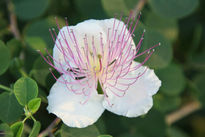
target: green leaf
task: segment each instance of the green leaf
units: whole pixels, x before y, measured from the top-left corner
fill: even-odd
[[[110,135],[99,135],[101,136],[97,136],[100,137],[113,137]]]
[[[90,18],[101,19],[106,17],[106,15],[103,9],[101,2],[101,0],[85,0],[87,1],[83,0],[76,0],[74,1],[76,5],[76,6],[80,13],[86,17],[86,18]]]
[[[193,68],[199,70],[203,70],[201,71],[205,70],[205,59],[204,61],[205,56],[205,52],[203,52],[200,54],[197,53],[196,55],[192,57],[190,62],[189,63],[191,64],[189,64],[191,68]]]
[[[0,111],[1,109],[0,114],[0,120],[6,123],[11,123],[17,120],[21,117],[21,115],[23,112],[23,108],[19,104],[16,99],[14,95],[15,94],[7,93],[9,92],[5,92],[0,94]]]
[[[166,112],[164,113],[172,111],[176,109],[180,106],[181,102],[181,98],[178,96],[168,96],[160,94],[158,94],[154,96],[154,108],[155,108],[161,112]]]
[[[47,98],[47,94],[46,93],[43,89],[39,88],[39,95],[37,96],[41,98],[41,102],[48,104],[46,103],[48,103]]]
[[[163,114],[158,111],[157,111],[153,109],[149,111],[147,115],[143,118],[139,118],[136,124],[137,129],[141,134],[142,132],[142,135],[149,137],[156,137],[157,134],[157,137],[163,137],[165,136],[166,128],[165,118]]]
[[[198,90],[196,91],[198,91],[197,96],[199,100],[202,104],[204,107],[205,105],[205,98],[204,100],[205,96],[205,91],[204,93],[205,89],[205,83],[204,85],[205,77],[205,73],[200,73],[195,77],[194,82]]]
[[[159,43],[160,41],[161,45],[155,48],[155,52],[151,55],[150,59],[144,64],[149,66],[149,67],[157,69],[166,67],[171,62],[173,55],[172,55],[173,53],[170,41],[166,39],[163,35],[156,31],[148,29],[146,29],[146,31],[144,35],[144,40],[142,44],[141,48],[139,52],[140,53],[153,46]],[[141,35],[143,31],[142,30],[143,26],[139,26],[135,32],[135,36],[137,36],[137,38],[134,38],[137,45],[139,38]],[[145,55],[138,58],[136,58],[136,60],[142,62],[145,58],[146,53]]]
[[[44,55],[46,53],[45,48],[46,48],[46,44],[44,40],[40,37],[33,36],[31,37],[26,37],[26,41],[30,47],[36,51],[36,50],[40,50]]]
[[[38,93],[38,87],[35,81],[28,77],[23,77],[19,79],[19,81],[18,79],[14,85],[14,93],[19,103],[24,106],[27,105],[30,100],[37,97]]]
[[[146,16],[145,21],[145,25],[161,33],[164,37],[173,42],[174,41],[175,41],[178,35],[178,23],[176,19],[164,18],[161,17],[157,15],[152,12],[148,12],[148,14]]]
[[[14,57],[18,57],[20,53],[22,45],[20,41],[16,39],[13,39],[9,40],[6,44],[10,51],[12,59]]]
[[[94,125],[86,127],[87,128],[73,128],[67,127],[67,126],[63,124],[61,128],[61,136],[64,137],[95,137],[99,135],[99,133],[98,129]]]
[[[19,0],[21,1],[17,0],[12,1],[14,2],[15,10],[16,15],[21,19],[26,20],[38,17],[42,15],[46,10],[49,4],[49,0]]]
[[[13,133],[8,124],[4,123],[1,123],[0,126],[0,136],[3,135],[3,137],[13,137]]]
[[[130,132],[121,134],[120,135],[119,137],[147,137],[145,136],[144,136],[138,133],[128,133]]]
[[[141,117],[134,118],[130,119],[126,118],[121,118],[121,121],[123,125],[127,132],[128,131],[134,129],[135,129],[135,131],[139,137],[156,137],[157,134],[157,137],[165,137],[166,132],[166,128],[165,117],[162,113],[154,109],[151,109],[143,118]],[[131,135],[130,137],[132,137]],[[136,137],[138,137],[137,135]]]
[[[167,131],[168,137],[189,137],[188,134],[187,134],[178,128],[174,127],[169,127]]]
[[[39,121],[35,121],[31,132],[29,135],[29,137],[37,137],[39,133],[41,127],[41,123]]]
[[[0,41],[0,64],[1,62],[0,69],[0,75],[1,75],[6,71],[9,66],[10,62],[10,54],[9,50],[1,40]]]
[[[24,123],[22,121],[18,121],[20,122],[17,122],[12,125],[11,126],[12,131],[13,131],[15,137],[21,137],[21,136],[23,132],[24,127]]]
[[[149,0],[149,3],[153,10],[159,15],[163,17],[172,18],[181,18],[186,16],[190,14],[196,9],[199,4],[199,0]]]
[[[30,100],[28,104],[28,107],[29,111],[33,113],[34,114],[39,108],[41,104],[41,98],[35,98],[31,100]]]
[[[124,0],[124,2],[127,8],[130,10],[134,9],[140,0]]]
[[[160,89],[164,94],[169,95],[178,95],[184,90],[185,86],[185,77],[183,73],[183,71],[179,65],[175,64],[171,63],[173,64],[171,64],[165,68],[158,70],[156,70],[156,73],[160,80],[162,81],[162,85]]]
[[[113,16],[117,13],[121,13],[123,11],[124,14],[128,15],[129,13],[129,12],[128,8],[127,8],[124,0],[101,0],[102,5],[107,14],[111,17],[115,17]]]
[[[54,43],[52,37],[50,35],[49,29],[52,28],[56,28],[57,24],[56,26],[55,18],[52,16],[49,17],[41,20],[38,20],[34,22],[33,22],[25,27],[23,35],[26,37],[24,38],[29,37],[39,37],[41,38],[46,42],[47,46],[48,49],[52,49],[54,45]],[[57,16],[59,24],[64,26],[65,25],[65,21],[62,18],[58,17]],[[58,29],[56,29],[56,33],[58,33]],[[39,31],[36,31],[37,30]]]
[[[50,73],[49,70],[49,65],[41,58],[43,57],[40,57],[36,59],[34,63],[33,68],[31,72],[36,81],[43,86],[46,86],[46,79],[49,73]]]

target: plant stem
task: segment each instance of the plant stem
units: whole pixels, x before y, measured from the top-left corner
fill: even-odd
[[[49,135],[52,131],[54,127],[58,125],[61,121],[61,119],[60,118],[56,118],[47,128],[38,135],[38,137],[43,137]]]
[[[19,30],[17,26],[18,26],[17,23],[16,15],[14,13],[14,7],[13,3],[9,0],[7,0],[7,6],[9,15],[10,23],[10,27],[11,31],[16,39],[21,40],[21,36]]]
[[[2,89],[6,91],[13,92],[13,90],[12,89],[0,84],[0,89]]]
[[[194,112],[198,110],[202,107],[200,103],[197,101],[193,101],[185,105],[178,110],[166,116],[166,123],[169,125],[171,125],[181,119]]]
[[[145,3],[146,5],[147,0],[139,0],[139,1],[133,10],[133,14],[132,17],[135,18],[138,14],[144,7]]]
[[[28,74],[21,68],[20,67],[19,72],[20,72],[22,76],[27,77],[28,77]]]

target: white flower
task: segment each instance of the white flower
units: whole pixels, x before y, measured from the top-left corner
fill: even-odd
[[[143,40],[143,34],[138,44],[136,46],[132,38],[135,28],[137,24],[132,21],[129,16],[125,24],[120,20],[114,18],[103,20],[87,20],[74,26],[66,26],[60,29],[58,36],[54,31],[50,30],[52,36],[55,43],[53,51],[53,57],[49,55],[53,60],[54,66],[49,58],[44,58],[47,62],[49,64],[58,71],[62,75],[58,79],[53,75],[57,80],[51,89],[48,98],[48,111],[58,116],[68,126],[82,128],[92,124],[99,118],[104,111],[106,109],[116,114],[128,117],[136,117],[147,113],[153,105],[152,95],[156,93],[161,85],[161,82],[155,74],[154,71],[146,67],[142,66],[149,58],[153,52],[153,48],[159,45],[158,44],[147,50],[141,53],[138,53],[140,47]],[[143,63],[136,63],[133,59],[144,54],[147,55]],[[98,93],[97,89],[100,83],[103,93]]]

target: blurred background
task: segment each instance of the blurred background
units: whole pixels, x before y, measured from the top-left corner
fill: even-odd
[[[74,25],[84,20],[91,19],[105,19],[115,17],[119,18],[122,13],[124,17],[129,16],[130,11],[137,15],[141,11],[142,15],[138,26],[135,32],[134,40],[137,43],[144,29],[146,29],[145,38],[142,46],[142,50],[147,49],[161,41],[161,46],[157,47],[151,58],[146,64],[152,68],[154,68],[156,73],[162,81],[162,86],[159,91],[154,97],[154,105],[147,115],[140,117],[131,119],[113,114],[106,111],[95,125],[89,127],[84,129],[75,129],[69,128],[61,123],[54,129],[55,136],[82,137],[96,137],[103,134],[110,135],[114,137],[205,137],[205,111],[204,107],[205,101],[205,6],[205,0],[0,0],[0,84],[12,88],[14,84],[21,76],[28,75],[37,82],[39,91],[39,96],[42,100],[41,106],[39,110],[34,116],[41,124],[41,131],[45,129],[56,117],[46,111],[47,101],[46,97],[55,80],[49,72],[49,67],[35,50],[41,50],[46,56],[45,47],[51,52],[54,44],[48,30],[53,27],[56,28],[55,17],[57,17],[61,26],[65,25],[64,17],[67,17],[70,25]],[[11,133],[9,126],[18,121],[23,119],[23,108],[19,107],[15,97],[11,96],[5,97],[5,90],[0,89],[0,131]],[[27,120],[25,124],[22,136],[27,136],[31,132],[32,124],[32,120]],[[10,137],[13,134],[6,134]]]

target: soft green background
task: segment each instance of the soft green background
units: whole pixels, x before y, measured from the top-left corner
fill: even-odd
[[[144,64],[155,69],[155,72],[162,81],[162,85],[159,92],[154,97],[154,105],[147,115],[136,118],[128,118],[119,116],[106,111],[98,121],[93,125],[83,129],[70,128],[60,123],[55,130],[54,136],[63,137],[165,137],[205,137],[205,112],[204,108],[205,102],[205,7],[205,0],[0,0],[0,133],[4,133],[6,137],[18,136],[29,137],[35,137],[51,123],[55,119],[54,115],[48,113],[46,109],[47,105],[47,101],[46,97],[55,80],[49,72],[49,66],[45,63],[36,50],[41,50],[44,55],[46,55],[45,48],[52,53],[53,42],[49,32],[49,28],[56,28],[55,17],[57,17],[61,26],[65,25],[64,17],[68,18],[69,24],[74,25],[86,19],[102,19],[111,18],[116,15],[118,19],[122,13],[124,17],[129,16],[130,11],[134,11],[139,4],[142,15],[139,24],[135,31],[135,35],[134,39],[137,44],[144,29],[146,29],[145,38],[141,50],[142,51],[160,42],[161,46],[156,48],[154,53],[149,61]],[[199,101],[200,108],[176,121],[170,125],[167,120],[171,113],[178,111],[185,106],[194,102],[194,108]],[[11,17],[12,16],[21,36],[16,35],[12,32]],[[142,61],[143,57],[135,60]],[[9,88],[9,89],[1,86],[1,84]]]

